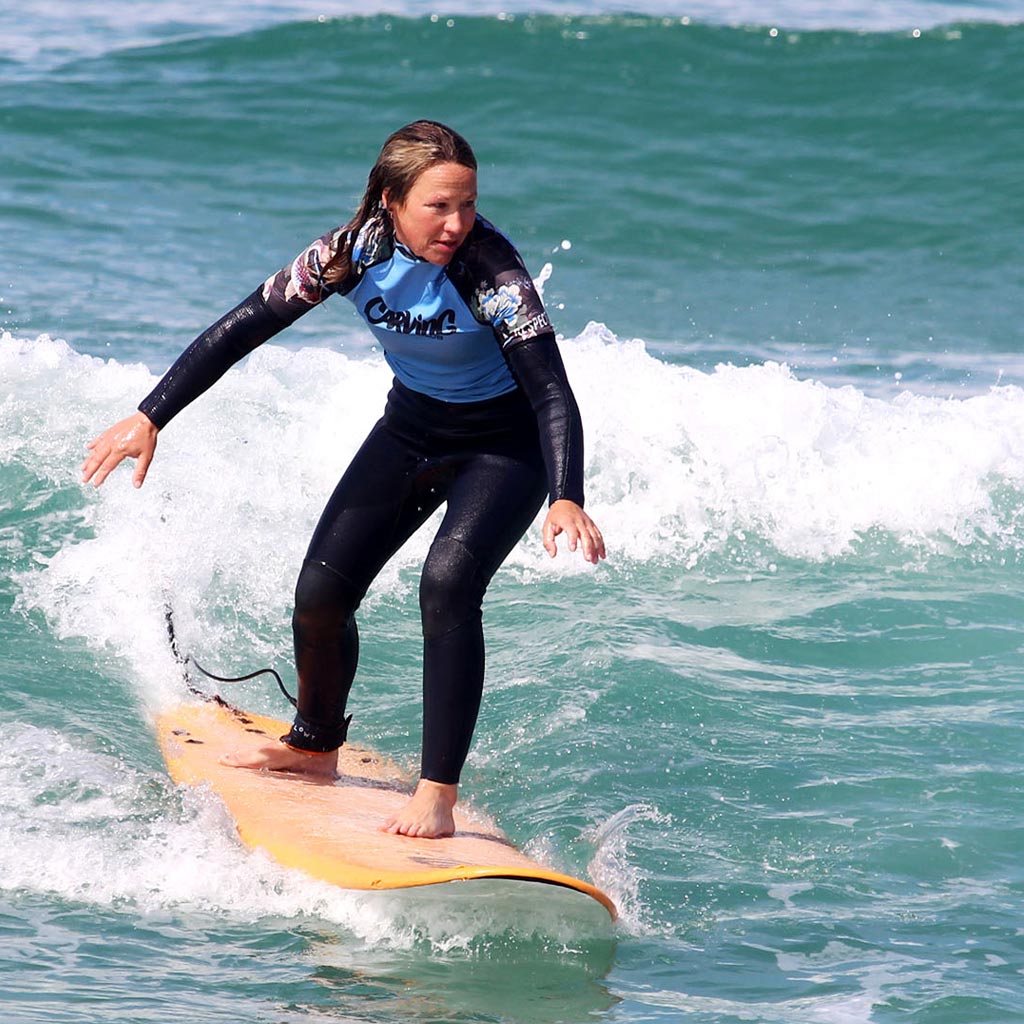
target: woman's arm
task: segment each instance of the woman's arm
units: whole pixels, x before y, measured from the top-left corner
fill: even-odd
[[[162,428],[178,413],[207,390],[237,362],[289,325],[290,321],[283,318],[271,309],[263,298],[260,288],[198,336],[176,361],[153,390],[137,407],[158,427]]]
[[[343,229],[336,229],[315,240],[292,261],[193,341],[139,406],[139,413],[114,425],[87,445],[91,453],[82,465],[83,479],[99,486],[125,457],[139,459],[133,478],[136,488],[142,485],[156,446],[156,433],[191,402],[205,392],[238,361],[327,298],[331,290],[322,281],[322,267],[344,240]]]
[[[81,467],[83,482],[91,482],[98,487],[125,458],[135,458],[137,462],[133,476],[134,487],[142,487],[155,452],[158,431],[188,404],[208,389],[235,363],[292,322],[271,310],[258,289],[193,341],[139,406],[139,411],[109,428],[88,444],[90,453]]]
[[[606,556],[603,538],[597,526],[583,510],[583,429],[578,407],[568,381],[553,333],[547,332],[534,338],[511,345],[504,350],[511,369],[530,402],[537,418],[541,448],[548,476],[550,505],[543,529],[544,547],[553,558],[557,552],[555,538],[563,533],[572,552],[581,544],[585,560],[595,563]]]

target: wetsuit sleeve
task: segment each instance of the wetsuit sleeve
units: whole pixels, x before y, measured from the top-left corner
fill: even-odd
[[[153,390],[139,405],[139,410],[146,414],[158,428],[162,428],[179,412],[208,389],[232,366],[257,347],[289,325],[295,317],[288,319],[275,313],[264,300],[261,287],[197,337],[175,362]]]
[[[324,300],[334,290],[323,282],[323,270],[336,253],[344,235],[340,227],[324,234],[303,249],[293,261],[268,278],[261,287],[196,338],[138,407],[160,429],[186,406],[210,388],[234,364]]]
[[[550,502],[567,498],[582,507],[584,503],[583,471],[584,465],[584,451],[582,422],[553,333],[548,332],[531,339],[506,347],[505,352],[509,365],[520,386],[527,396],[537,417],[541,447],[548,478]]]
[[[542,452],[548,477],[550,502],[566,498],[583,506],[583,431],[579,411],[567,378],[551,323],[536,287],[513,243],[479,215],[465,244],[447,272],[478,322],[490,326],[514,376],[529,400],[537,418]]]

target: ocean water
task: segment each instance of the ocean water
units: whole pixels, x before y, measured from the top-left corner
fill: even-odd
[[[42,0],[0,8],[0,803],[0,1018],[7,1024],[148,1024],[158,1022],[702,1022],[975,1024],[1024,1020],[1024,812],[1022,808],[1024,485],[1024,203],[1024,5],[1013,3],[547,3],[346,6],[312,1],[119,4]],[[184,345],[310,239],[347,217],[385,134],[419,115],[450,121],[472,140],[481,163],[481,210],[515,238],[554,316],[587,429],[587,506],[606,534],[610,558],[598,568],[544,554],[535,525],[488,594],[488,690],[462,791],[533,855],[605,887],[622,909],[615,928],[596,929],[549,906],[333,891],[243,849],[214,802],[170,785],[153,738],[153,714],[184,696],[163,618],[173,606],[181,646],[228,674],[272,664],[290,679],[290,591],[310,530],[335,480],[382,406],[389,374],[346,302],[334,300],[255,353],[164,430],[150,478],[139,492],[120,471],[99,492],[78,483],[85,441],[133,408]],[[366,601],[353,736],[415,767],[420,717],[416,581],[427,533],[389,565]],[[224,692],[258,711],[284,715],[278,694],[257,681]]]

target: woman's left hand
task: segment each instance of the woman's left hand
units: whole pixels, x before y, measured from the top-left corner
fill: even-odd
[[[606,557],[604,541],[601,533],[597,526],[582,508],[571,500],[561,499],[553,503],[549,509],[543,527],[543,543],[546,550],[552,558],[557,554],[556,537],[561,534],[565,535],[570,551],[576,551],[578,546],[582,546],[582,554],[586,561],[597,564],[600,559]]]

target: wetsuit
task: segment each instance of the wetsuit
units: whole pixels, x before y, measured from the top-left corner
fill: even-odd
[[[358,658],[357,607],[382,566],[443,502],[448,506],[421,573],[420,602],[424,640],[422,777],[441,783],[458,783],[479,710],[484,672],[481,602],[491,577],[534,519],[546,492],[551,502],[566,498],[583,505],[583,438],[579,415],[545,310],[518,253],[505,237],[481,217],[447,266],[436,266],[413,255],[396,241],[387,216],[372,217],[353,242],[349,273],[339,282],[326,284],[323,271],[347,239],[340,228],[322,236],[193,342],[139,407],[160,428],[237,361],[335,292],[347,295],[381,344],[395,379],[383,413],[335,489],[313,534],[296,587],[293,621],[299,700],[295,721],[284,742],[299,749],[324,752],[340,746],[348,732],[345,709]]]

